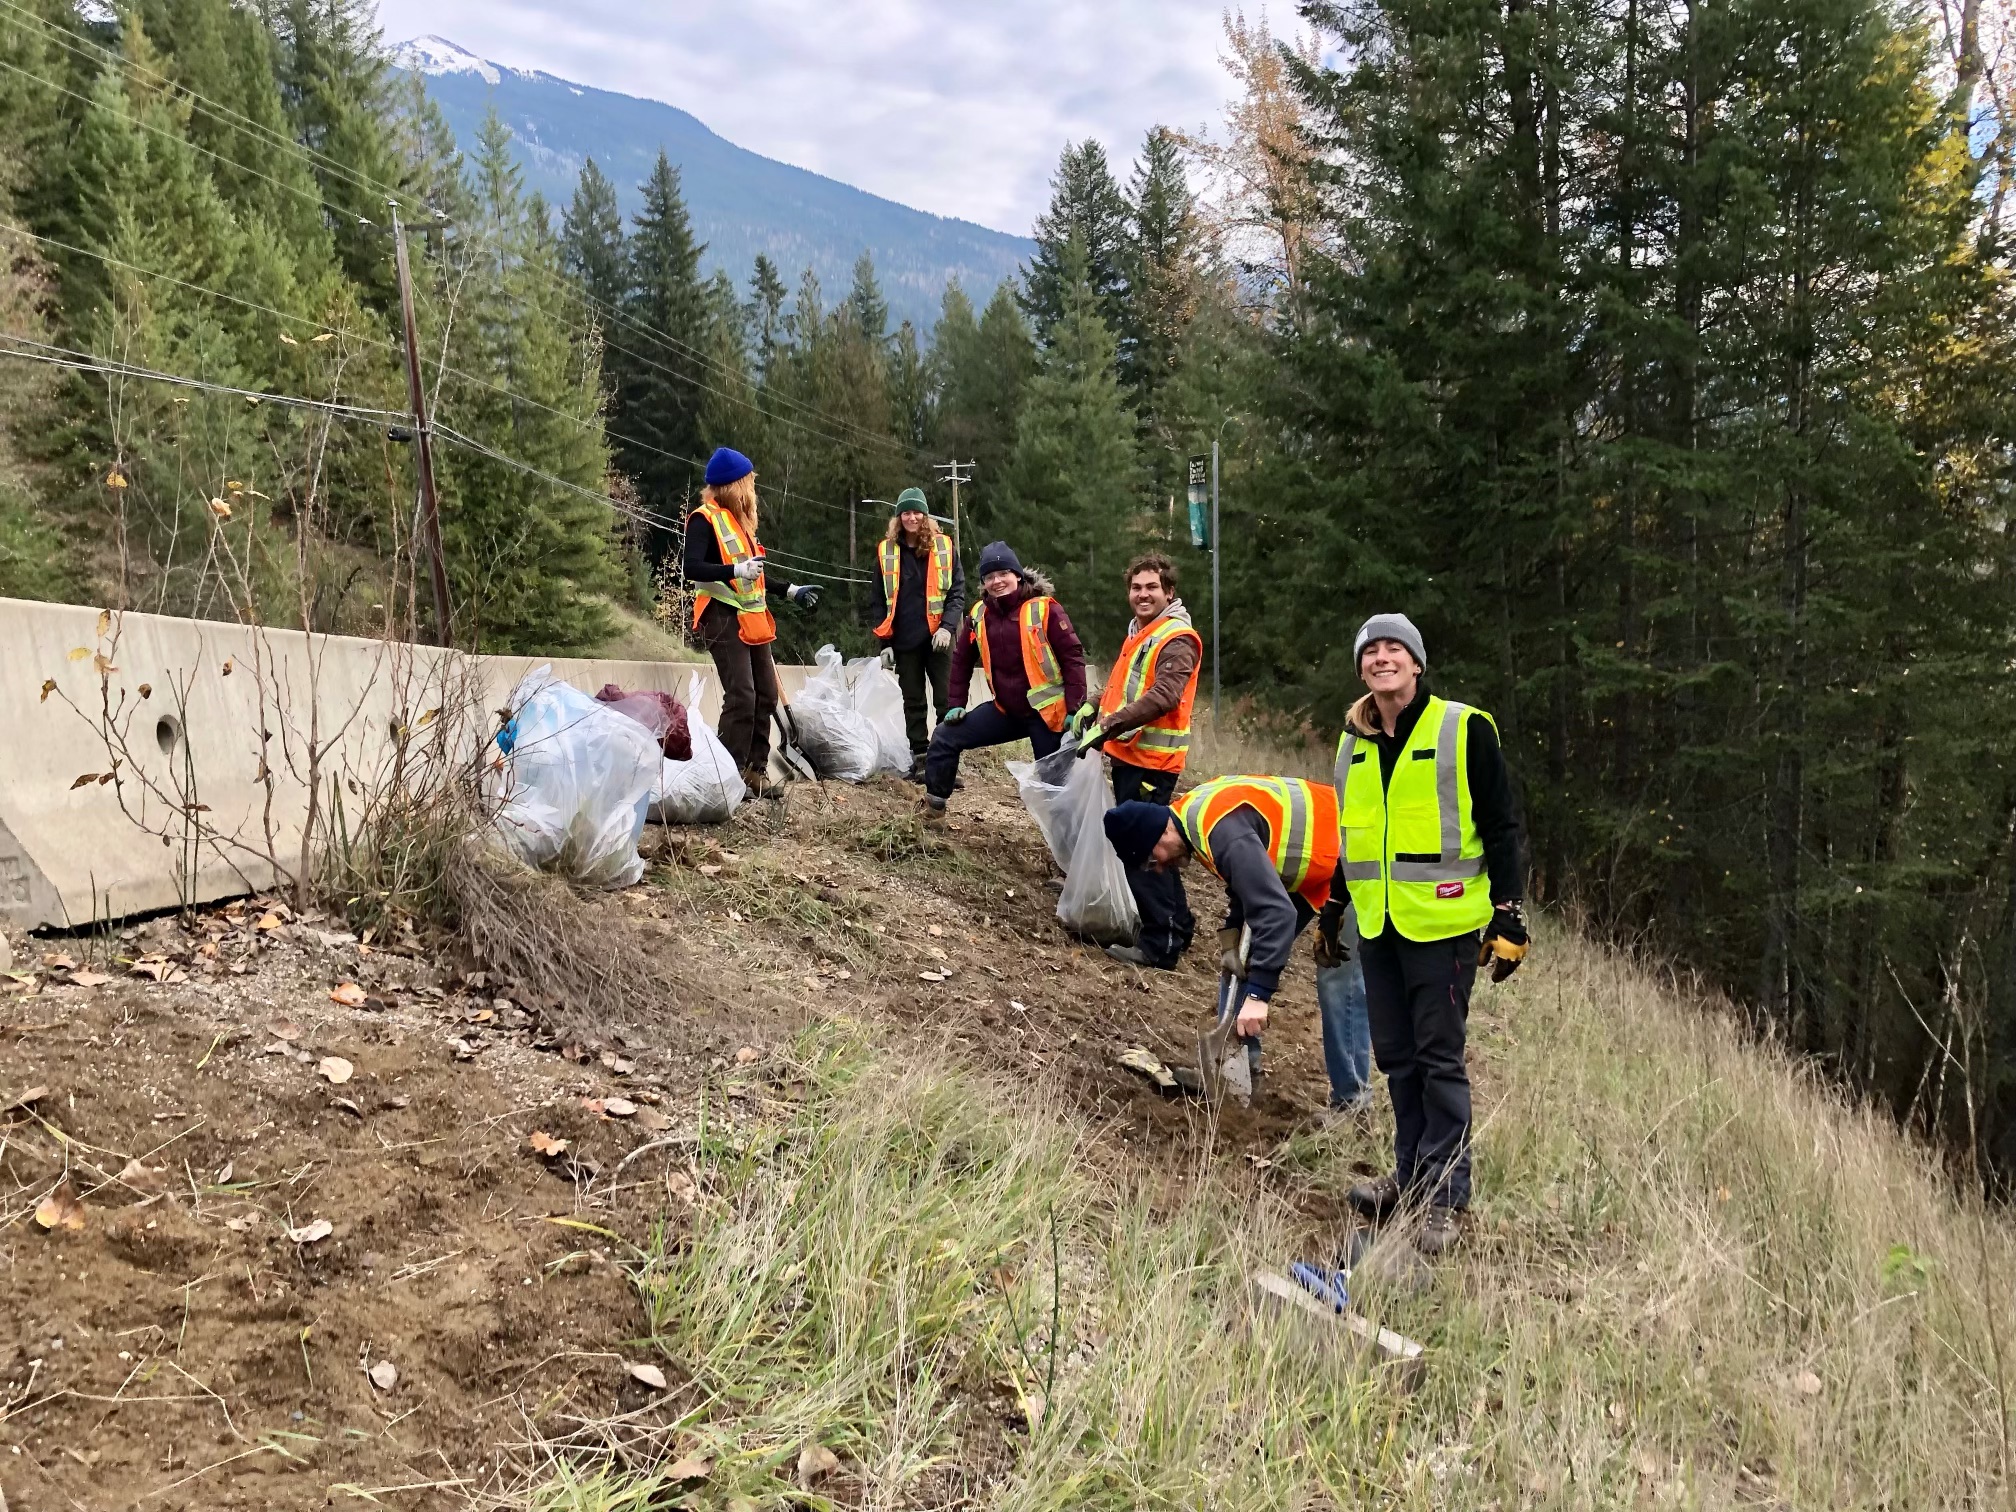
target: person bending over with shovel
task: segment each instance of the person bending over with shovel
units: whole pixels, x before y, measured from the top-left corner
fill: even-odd
[[[1260,1035],[1268,1020],[1270,1005],[1299,933],[1325,912],[1336,876],[1341,847],[1335,789],[1300,779],[1259,776],[1225,776],[1203,784],[1168,806],[1140,801],[1120,803],[1105,813],[1104,828],[1124,866],[1174,872],[1195,856],[1226,885],[1229,912],[1220,934],[1220,988],[1217,1026],[1199,1040],[1199,1073],[1211,1095],[1225,1084],[1235,1093],[1259,1071]],[[1233,1036],[1246,1041],[1245,1058],[1224,1055]]]

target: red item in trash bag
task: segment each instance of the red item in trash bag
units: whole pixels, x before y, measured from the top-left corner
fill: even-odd
[[[597,701],[606,704],[650,729],[660,742],[665,758],[677,761],[692,760],[691,737],[685,708],[671,694],[650,690],[627,692],[615,684],[604,686],[595,696]]]

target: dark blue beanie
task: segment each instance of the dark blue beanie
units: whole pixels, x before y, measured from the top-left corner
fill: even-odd
[[[735,482],[754,472],[753,463],[742,453],[727,447],[720,447],[714,452],[708,461],[705,472],[705,483],[710,487],[721,487]]]
[[[1143,867],[1173,818],[1173,811],[1167,806],[1140,801],[1127,801],[1107,810],[1104,816],[1104,832],[1124,865],[1131,871]]]
[[[1022,567],[1016,554],[1005,542],[995,541],[984,545],[979,558],[978,571],[983,578],[990,573],[1000,571],[1013,572],[1020,575]]]

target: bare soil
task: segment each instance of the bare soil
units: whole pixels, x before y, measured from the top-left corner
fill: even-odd
[[[509,1480],[514,1452],[569,1415],[605,1417],[650,1395],[624,1368],[643,1320],[616,1242],[683,1219],[680,1134],[754,1115],[793,1097],[791,1041],[811,1021],[844,1017],[900,1040],[943,1042],[967,1063],[1058,1087],[1100,1126],[1114,1158],[1176,1162],[1204,1141],[1255,1164],[1324,1105],[1322,1058],[1306,949],[1285,983],[1255,1108],[1227,1110],[1214,1135],[1197,1104],[1167,1097],[1114,1060],[1132,1045],[1187,1065],[1216,986],[1210,939],[1224,900],[1209,875],[1186,876],[1203,939],[1178,973],[1138,972],[1067,936],[1054,920],[1055,867],[1005,777],[974,771],[945,830],[922,830],[908,784],[799,786],[717,828],[649,832],[647,881],[621,894],[578,901],[584,929],[643,943],[686,990],[676,1012],[584,1012],[501,981],[452,941],[359,942],[338,922],[256,900],[98,937],[13,941],[17,976],[0,1007],[0,1502],[12,1512],[73,1508],[310,1508],[366,1496],[404,1508],[467,1506]],[[82,1227],[44,1228],[36,1209],[64,1181],[82,1202]],[[1294,1194],[1319,1219],[1328,1198]]]

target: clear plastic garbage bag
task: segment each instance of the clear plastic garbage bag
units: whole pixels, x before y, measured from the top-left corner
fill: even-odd
[[[685,707],[692,753],[691,760],[663,760],[658,783],[651,796],[650,817],[660,824],[708,824],[726,822],[745,798],[748,790],[735,761],[714,730],[699,713],[704,680],[696,672],[691,679]]]
[[[496,740],[504,761],[491,774],[494,829],[505,846],[527,863],[596,886],[619,888],[637,883],[646,867],[636,847],[663,758],[657,737],[643,725],[555,677],[548,666],[527,673],[509,699],[510,716]]]
[[[1105,835],[1103,819],[1110,802],[1102,762],[1091,757],[1072,762],[1061,783],[1043,780],[1058,773],[1055,761],[1037,762],[1012,762],[1007,765],[1027,809],[1035,819],[1054,858],[1066,873],[1055,914],[1069,931],[1102,944],[1131,943],[1139,929],[1139,916],[1123,863]]]
[[[857,708],[839,652],[830,645],[820,648],[815,658],[817,669],[789,705],[797,743],[821,777],[859,783],[875,774],[882,759],[881,741],[872,722]]]
[[[895,675],[882,667],[879,658],[858,658],[846,663],[845,672],[856,710],[867,720],[876,735],[880,754],[877,770],[906,776],[912,769],[913,759],[909,744],[901,686]]]

